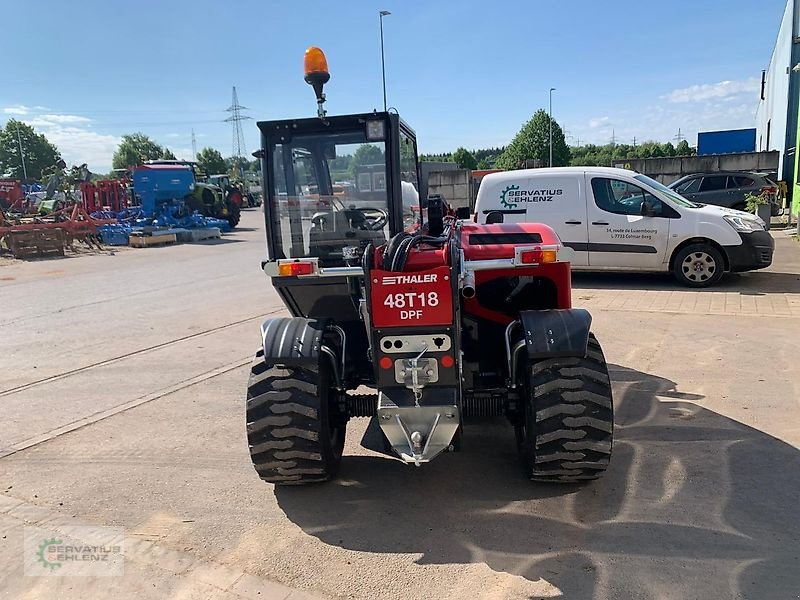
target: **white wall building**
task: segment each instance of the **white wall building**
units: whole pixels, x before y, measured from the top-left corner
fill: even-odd
[[[791,182],[794,165],[794,157],[797,133],[797,115],[798,83],[800,67],[800,0],[787,0],[787,2],[770,62],[762,83],[761,97],[756,114],[756,149],[760,151],[776,150],[780,151],[779,178]]]

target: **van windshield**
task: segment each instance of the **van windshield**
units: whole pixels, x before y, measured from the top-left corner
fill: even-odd
[[[690,201],[673,190],[653,179],[644,175],[638,174],[633,177],[643,183],[667,196],[671,201],[680,206],[688,208],[699,208],[701,205]]]

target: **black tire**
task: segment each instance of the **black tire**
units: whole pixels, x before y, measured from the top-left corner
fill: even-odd
[[[227,220],[232,229],[238,225],[240,221],[240,209],[232,204],[228,204],[228,213]]]
[[[590,333],[587,356],[583,358],[556,358],[526,363],[521,375],[524,398],[525,414],[516,430],[519,453],[527,476],[534,481],[557,482],[574,482],[597,479],[608,467],[612,450],[613,432],[613,398],[607,366],[600,345]]]
[[[265,481],[279,485],[294,485],[325,481],[334,477],[341,461],[346,431],[346,420],[338,416],[329,365],[324,358],[317,366],[287,368],[270,366],[264,362],[263,349],[259,349],[254,359],[248,384],[246,408],[247,434],[251,458],[258,475]]]
[[[724,259],[720,251],[710,244],[702,243],[697,243],[688,246],[680,250],[675,256],[672,269],[674,277],[683,285],[696,288],[708,287],[718,282],[724,274]]]

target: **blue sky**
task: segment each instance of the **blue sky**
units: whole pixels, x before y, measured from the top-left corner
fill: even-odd
[[[231,128],[223,122],[234,84],[253,121],[243,122],[248,152],[259,144],[255,121],[315,114],[313,92],[302,80],[302,51],[311,44],[323,47],[333,76],[326,88],[329,114],[369,111],[382,105],[378,10],[392,11],[384,20],[388,100],[415,129],[423,152],[504,145],[537,108],[547,108],[549,87],[555,87],[553,114],[575,143],[619,141],[671,140],[680,128],[694,145],[697,131],[753,126],[761,71],[767,68],[786,0],[672,0],[660,3],[639,0],[505,1],[284,1],[138,0],[134,3],[105,0],[3,0],[2,15],[6,25],[0,38],[3,74],[0,90],[0,124],[10,117],[25,119],[55,142],[69,164],[85,162],[96,172],[108,171],[120,135],[141,130],[183,158],[191,158],[191,129],[196,130],[198,149],[209,145],[231,155]]]

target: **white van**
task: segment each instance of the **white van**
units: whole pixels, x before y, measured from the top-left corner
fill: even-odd
[[[716,283],[726,271],[746,271],[768,267],[772,260],[774,242],[761,219],[750,213],[714,206],[693,203],[649,177],[624,169],[597,167],[565,167],[520,170],[488,174],[483,178],[477,195],[476,210],[477,222],[541,222],[553,228],[566,246],[574,250],[573,267],[577,270],[671,271],[680,282],[690,287],[705,287]]]

